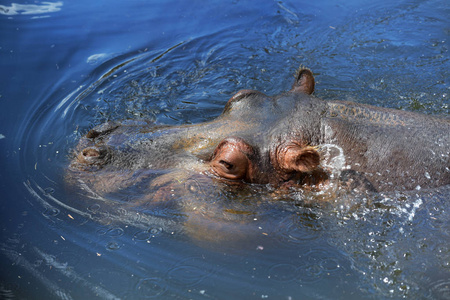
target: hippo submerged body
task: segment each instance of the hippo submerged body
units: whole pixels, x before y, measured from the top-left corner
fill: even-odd
[[[323,101],[313,96],[314,86],[314,75],[307,69],[301,68],[290,91],[271,97],[255,90],[241,90],[228,101],[222,114],[214,120],[200,124],[177,126],[158,126],[142,121],[107,122],[94,128],[81,138],[76,150],[76,156],[71,165],[71,169],[80,178],[96,178],[96,188],[101,187],[110,192],[136,183],[137,174],[147,174],[157,170],[167,178],[185,172],[232,183],[270,184],[276,188],[291,187],[325,189],[332,183],[351,190],[371,191],[410,190],[418,188],[431,188],[450,184],[450,119],[443,117],[436,117],[410,112],[383,108],[343,101]]]

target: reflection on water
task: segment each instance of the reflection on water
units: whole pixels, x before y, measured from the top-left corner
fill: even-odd
[[[356,285],[360,291],[355,295],[368,294],[389,297],[424,295],[438,298],[446,293],[445,281],[448,276],[450,226],[447,221],[450,216],[445,208],[450,190],[448,186],[438,190],[366,195],[370,199],[352,199],[352,204],[359,200],[361,205],[348,206],[349,200],[343,196],[326,205],[305,205],[298,193],[279,195],[274,199],[264,186],[236,194],[222,189],[223,193],[206,199],[204,192],[197,194],[198,189],[178,196],[175,202],[143,207],[94,196],[85,203],[79,202],[84,193],[80,191],[72,201],[66,194],[66,202],[73,206],[61,207],[52,188],[43,188],[33,183],[27,183],[28,190],[46,208],[41,215],[48,220],[48,227],[65,235],[59,236],[57,244],[69,238],[86,254],[61,254],[37,248],[33,250],[39,263],[19,260],[19,264],[38,275],[48,266],[68,278],[77,278],[89,294],[98,289],[102,291],[104,297],[125,297],[133,295],[148,295],[170,297],[183,294],[187,290],[196,291],[197,295],[203,295],[216,280],[225,280],[232,286],[243,284],[242,291],[258,288],[262,295],[295,295],[300,292],[304,295],[312,297],[323,295],[344,297]],[[282,294],[266,287],[264,278],[284,287]],[[40,280],[51,290],[61,288],[45,275]],[[10,241],[7,246],[10,258],[20,254]],[[314,291],[321,285],[331,286],[330,294]],[[100,263],[95,258],[107,259],[107,266]],[[120,290],[113,284],[120,278]],[[136,275],[136,267],[143,272]],[[232,295],[228,289],[223,295]],[[306,286],[313,290],[300,288]]]
[[[442,1],[362,3],[331,3],[303,4],[287,2],[262,1],[257,8],[234,2],[208,7],[181,3],[178,10],[168,9],[173,3],[160,3],[152,7],[127,1],[127,7],[108,5],[107,16],[101,8],[94,14],[101,24],[89,19],[76,21],[72,14],[88,17],[87,5],[58,2],[0,6],[0,15],[9,14],[1,21],[9,26],[24,29],[20,19],[7,19],[13,13],[51,13],[59,17],[32,21],[50,23],[26,23],[29,35],[4,35],[6,41],[16,45],[7,58],[23,49],[23,60],[6,60],[4,66],[13,75],[10,90],[1,85],[1,98],[25,105],[11,105],[1,125],[18,124],[14,130],[1,129],[0,146],[10,143],[2,179],[5,198],[2,203],[4,231],[0,243],[1,269],[11,271],[0,278],[0,297],[73,299],[86,298],[126,299],[153,298],[273,299],[322,298],[328,299],[399,298],[450,299],[450,231],[448,205],[450,187],[428,190],[357,195],[336,192],[333,197],[300,190],[278,191],[269,186],[247,185],[238,189],[194,172],[185,177],[169,178],[159,171],[123,175],[141,177],[140,184],[128,186],[115,192],[92,188],[91,182],[77,182],[68,186],[65,175],[76,143],[89,129],[108,120],[149,120],[156,124],[180,125],[207,121],[219,115],[229,97],[241,88],[253,88],[272,95],[289,88],[292,74],[301,63],[317,71],[317,96],[327,99],[337,98],[434,114],[448,114],[448,40],[447,17]],[[339,157],[339,149],[327,144],[323,151],[329,154],[328,165],[345,164]],[[160,191],[166,201],[152,201]],[[34,49],[35,58],[25,49]]]
[[[56,12],[60,11],[63,4],[64,3],[59,1],[57,2],[44,2],[41,4],[24,4],[12,3],[10,6],[0,5],[0,14],[7,15],[16,15],[20,14],[27,15],[44,14],[49,13]]]

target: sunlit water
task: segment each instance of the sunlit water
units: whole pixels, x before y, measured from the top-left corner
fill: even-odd
[[[352,2],[317,1],[313,3],[259,1],[257,5],[238,1],[223,1],[206,5],[197,1],[123,1],[2,3],[0,13],[2,79],[0,85],[1,210],[2,214],[0,298],[69,299],[131,299],[148,298],[171,299],[376,299],[384,298],[450,299],[450,187],[359,196],[338,192],[330,196],[294,190],[283,194],[269,186],[249,186],[239,191],[201,177],[183,181],[170,201],[149,205],[135,197],[140,187],[112,195],[96,193],[81,183],[74,186],[67,183],[66,172],[77,140],[91,128],[107,120],[147,119],[158,124],[174,125],[207,121],[219,115],[230,96],[239,89],[252,88],[273,95],[290,88],[295,70],[301,64],[311,67],[317,77],[316,95],[324,99],[341,99],[438,115],[448,115],[449,71],[450,67],[448,49],[450,7],[446,1]],[[328,162],[335,166],[346,162],[331,158]]]

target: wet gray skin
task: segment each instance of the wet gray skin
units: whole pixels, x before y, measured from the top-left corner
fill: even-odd
[[[270,184],[276,187],[292,186],[323,189],[334,179],[342,186],[351,190],[370,191],[409,190],[417,188],[430,188],[450,184],[449,156],[450,146],[450,119],[342,101],[323,101],[313,96],[314,86],[314,77],[308,69],[301,68],[290,91],[271,97],[257,91],[241,90],[229,100],[222,114],[212,121],[194,125],[172,126],[159,126],[143,121],[108,122],[94,128],[79,141],[70,169],[80,180],[96,174],[96,181],[106,180],[102,184],[112,192],[119,181],[126,181],[125,185],[134,185],[132,176],[124,179],[123,171],[142,172],[149,170],[161,170],[166,175],[172,173],[200,174],[228,182]],[[339,163],[329,164],[333,159]]]

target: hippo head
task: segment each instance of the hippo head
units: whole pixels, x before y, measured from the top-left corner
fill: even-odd
[[[309,69],[300,69],[296,76],[296,80],[289,92],[271,98],[260,92],[252,90],[242,90],[237,93],[227,102],[222,118],[226,120],[247,120],[246,125],[250,124],[248,131],[227,136],[218,143],[211,155],[209,161],[210,171],[218,177],[230,180],[240,180],[251,183],[266,183],[281,184],[287,182],[304,183],[311,178],[311,174],[319,170],[320,156],[317,147],[309,145],[313,142],[314,134],[310,136],[311,126],[318,121],[310,122],[306,121],[314,118],[314,106],[319,112],[321,107],[319,100],[310,96],[314,90],[314,77]],[[302,121],[301,116],[306,118]],[[302,128],[306,129],[302,133]]]
[[[296,73],[296,79],[290,91],[273,97],[254,90],[240,90],[228,101],[222,114],[214,120],[200,124],[176,126],[156,126],[145,121],[107,122],[92,129],[80,140],[72,167],[80,174],[97,175],[95,180],[88,181],[102,181],[101,187],[110,185],[112,189],[133,185],[141,179],[135,174],[146,174],[156,171],[168,177],[181,172],[202,174],[215,180],[264,184],[270,183],[279,186],[288,184],[314,185],[322,182],[327,177],[320,167],[320,156],[317,148],[320,129],[320,116],[325,109],[323,101],[311,96],[314,90],[314,77],[310,70],[302,68]],[[103,182],[104,178],[108,183]]]

